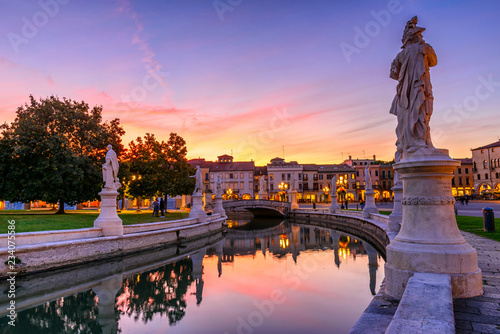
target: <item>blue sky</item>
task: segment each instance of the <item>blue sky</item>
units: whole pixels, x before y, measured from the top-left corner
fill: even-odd
[[[453,158],[470,156],[470,148],[498,141],[500,124],[497,108],[500,104],[499,23],[500,3],[496,1],[414,1],[275,1],[253,0],[127,1],[123,0],[89,1],[66,0],[14,1],[2,0],[0,54],[2,77],[0,93],[0,121],[12,122],[16,108],[28,100],[28,96],[45,97],[53,94],[104,106],[104,119],[120,118],[126,130],[125,143],[148,132],[166,140],[170,132],[176,132],[187,140],[189,157],[203,157],[211,161],[218,155],[232,152],[236,160],[254,160],[261,165],[285,151],[285,159],[307,163],[338,163],[349,154],[359,158],[375,154],[382,159],[391,160],[394,152],[396,118],[388,113],[397,83],[388,76],[391,61],[400,50],[402,34],[406,21],[415,15],[419,15],[419,26],[425,26],[424,39],[435,48],[439,64],[430,70],[435,100],[431,124],[433,140],[437,147],[449,149]],[[345,48],[357,48],[354,53],[346,55]]]

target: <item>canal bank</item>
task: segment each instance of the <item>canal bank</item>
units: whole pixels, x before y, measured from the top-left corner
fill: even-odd
[[[193,218],[145,224],[128,225],[123,227],[123,236],[105,236],[101,228],[94,228],[71,230],[16,233],[15,238],[15,248],[8,247],[9,235],[5,234],[0,235],[1,245],[5,246],[0,249],[0,257],[7,259],[14,253],[18,263],[13,266],[7,261],[0,268],[0,278],[10,276],[9,272],[14,272],[18,275],[28,274],[86,263],[123,256],[137,252],[175,244],[188,240],[192,240],[223,231],[226,225],[226,217],[219,214],[207,216],[206,222],[199,222],[198,218]]]

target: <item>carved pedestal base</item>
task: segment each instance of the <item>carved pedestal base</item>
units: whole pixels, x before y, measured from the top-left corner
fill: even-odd
[[[266,192],[260,192],[258,193],[259,199],[260,200],[267,200],[268,198],[268,193]]]
[[[400,183],[392,187],[394,194],[394,203],[393,210],[389,217],[389,228],[390,232],[399,233],[402,220],[402,205],[401,201],[403,196],[403,187]]]
[[[291,197],[291,210],[299,209],[299,206],[297,202],[297,190],[293,189],[290,191]]]
[[[371,189],[369,189],[365,191],[365,206],[363,210],[363,217],[365,218],[369,218],[370,213],[379,213],[379,211],[375,204],[375,192]]]
[[[198,218],[199,223],[203,223],[206,222],[206,214],[203,209],[203,195],[200,193],[196,193],[192,195],[193,203],[191,210],[189,214],[189,218]]]
[[[337,201],[337,197],[338,197],[337,193],[335,193],[331,195],[331,204],[329,208],[329,213],[335,213],[335,210],[339,210],[340,208],[340,207]]]
[[[223,200],[221,195],[216,195],[215,198],[215,206],[213,210],[213,213],[216,214],[220,213],[222,216],[226,216],[226,214],[222,204],[222,200]]]
[[[104,188],[99,194],[101,198],[101,205],[100,212],[98,218],[94,222],[94,227],[101,228],[104,236],[123,236],[123,229],[122,220],[118,217],[117,213],[116,204],[116,200],[119,193],[115,190],[111,190]]]
[[[385,267],[386,292],[393,297],[401,298],[409,278],[416,272],[449,274],[451,277],[453,298],[463,298],[475,296],[482,294],[482,285],[481,272],[478,267],[476,251],[464,240],[457,226],[454,211],[455,200],[451,190],[451,180],[453,176],[453,172],[461,163],[451,159],[446,152],[435,150],[435,154],[421,155],[415,155],[405,158],[393,166],[399,172],[403,181],[403,197],[401,202],[403,206],[402,223],[400,232],[387,247],[387,261]]]

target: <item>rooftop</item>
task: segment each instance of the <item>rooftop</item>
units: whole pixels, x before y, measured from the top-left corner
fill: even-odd
[[[480,147],[473,149],[470,150],[472,151],[484,149],[499,147],[500,147],[500,139],[499,141],[492,143],[491,144]]]

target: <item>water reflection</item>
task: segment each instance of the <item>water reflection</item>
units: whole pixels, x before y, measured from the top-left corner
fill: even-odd
[[[16,301],[18,309],[16,327],[9,326],[6,314],[7,294],[0,295],[0,326],[3,333],[115,333],[158,332],[181,333],[231,333],[249,331],[264,333],[285,330],[289,333],[301,333],[309,329],[314,333],[344,331],[350,328],[376,291],[379,261],[382,260],[373,247],[352,235],[330,229],[276,221],[235,221],[229,221],[231,227],[227,235],[208,238],[191,243],[112,261],[19,278]],[[357,300],[358,280],[369,275],[369,294],[363,293],[363,305]],[[344,267],[353,273],[335,273],[330,270]],[[339,319],[333,322],[331,313]],[[2,281],[2,289],[6,292],[6,286]]]

